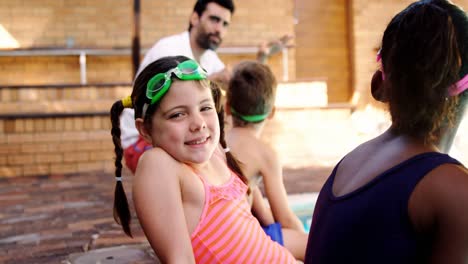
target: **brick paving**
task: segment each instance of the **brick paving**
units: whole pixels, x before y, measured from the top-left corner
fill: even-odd
[[[115,183],[112,175],[101,172],[67,175],[58,175],[11,178],[0,178],[0,263],[10,264],[53,263],[69,263],[70,255],[82,253],[88,250],[97,249],[103,250],[123,245],[132,246],[142,245],[147,248],[146,240],[135,217],[132,226],[134,238],[126,237],[112,217],[113,190]],[[349,111],[280,111],[266,128],[264,138],[278,148],[284,163],[284,178],[287,191],[291,194],[318,191],[337,160],[362,138],[356,137],[350,128]],[[153,255],[149,254],[129,260],[107,258],[99,263],[154,263]],[[131,178],[129,172],[124,170],[124,185],[130,200]],[[345,130],[349,136],[343,136]],[[92,263],[84,261],[75,263]],[[122,251],[118,247],[115,252]]]
[[[0,263],[24,264],[39,263],[64,263],[70,254],[83,252],[87,249],[95,249],[115,246],[140,244],[146,241],[136,219],[133,219],[132,229],[134,233],[134,239],[125,236],[112,217],[112,207],[114,182],[113,175],[101,173],[84,173],[86,174],[44,176],[40,177],[16,178],[0,179],[0,206],[1,210],[0,219]],[[299,169],[285,169],[285,178],[288,191],[313,191],[319,188],[321,180],[313,181],[309,183],[302,178],[307,175],[315,175],[322,180],[328,172],[324,169],[316,170],[312,167]],[[131,179],[126,172],[124,184],[130,199],[130,189]],[[93,242],[92,235],[97,237]]]

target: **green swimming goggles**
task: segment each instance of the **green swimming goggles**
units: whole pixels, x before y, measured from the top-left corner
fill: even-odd
[[[177,65],[175,68],[171,69],[165,73],[159,73],[154,76],[149,80],[147,84],[146,97],[151,101],[148,105],[152,105],[160,100],[162,96],[166,94],[172,83],[172,75],[174,74],[178,79],[186,81],[187,80],[203,80],[207,78],[207,73],[196,61],[192,60],[187,60]]]
[[[154,104],[160,100],[168,91],[172,83],[172,74],[174,74],[178,79],[183,80],[203,80],[207,79],[207,73],[196,61],[192,60],[188,60],[179,64],[174,68],[169,70],[165,73],[159,73],[154,76],[149,80],[147,84],[146,95],[150,102],[143,105],[142,114],[143,119],[146,114],[147,110],[149,106]]]

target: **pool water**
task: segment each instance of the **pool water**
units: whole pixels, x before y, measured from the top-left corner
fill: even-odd
[[[304,228],[304,230],[308,233],[310,231],[310,227],[312,218],[312,215],[301,215],[303,216],[299,216],[299,218],[303,224]]]
[[[290,206],[295,214],[296,214],[303,224],[306,232],[309,232],[313,213],[318,193],[306,193],[304,194],[297,194],[288,196]]]

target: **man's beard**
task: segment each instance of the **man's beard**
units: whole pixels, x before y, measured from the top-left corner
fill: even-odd
[[[199,46],[204,49],[209,49],[214,51],[218,48],[222,41],[222,40],[218,34],[206,33],[203,32],[199,33],[196,39]],[[210,39],[211,36],[216,36],[220,39],[219,43],[215,42]]]

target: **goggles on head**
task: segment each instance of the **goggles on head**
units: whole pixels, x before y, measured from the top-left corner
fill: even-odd
[[[449,95],[452,96],[456,96],[468,89],[468,74],[465,75],[465,76],[458,81],[450,88],[449,89]],[[382,75],[383,80],[385,80],[385,73],[383,72],[382,57],[380,53],[381,50],[379,50],[377,54],[377,62],[379,62],[381,63],[381,67]]]
[[[467,90],[468,86],[468,74],[466,74],[463,78],[456,83],[450,90],[449,88],[449,95],[451,96],[455,96],[460,94],[466,90]]]
[[[159,73],[154,76],[149,80],[147,84],[146,97],[151,101],[150,105],[156,103],[168,90],[172,82],[171,78],[173,73],[179,80],[202,80],[207,78],[207,74],[205,70],[198,65],[198,63],[193,60],[187,60],[177,65],[175,68],[171,69],[165,73]]]
[[[196,61],[192,60],[188,60],[183,62],[182,62],[175,67],[169,70],[165,73],[159,73],[154,76],[148,81],[146,91],[146,97],[150,102],[145,104],[143,107],[143,118],[145,115],[146,111],[149,106],[154,104],[160,100],[168,91],[172,83],[172,75],[174,74],[178,79],[186,81],[187,80],[203,80],[207,79],[207,73]]]
[[[376,61],[380,63],[380,69],[381,67],[380,71],[382,72],[382,79],[385,80],[385,74],[383,70],[383,65],[382,60],[381,49],[379,49],[379,52],[378,50]]]
[[[246,122],[250,122],[252,123],[259,122],[264,120],[268,117],[269,113],[264,114],[252,115],[242,115],[237,112],[231,107],[231,111],[233,115],[237,117]]]

